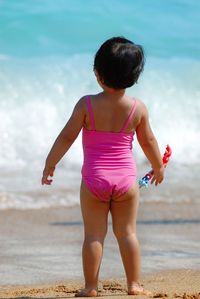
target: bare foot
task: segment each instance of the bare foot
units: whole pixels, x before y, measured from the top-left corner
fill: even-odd
[[[75,297],[97,297],[98,293],[96,289],[94,288],[86,288],[88,289],[83,289],[77,293],[76,292]]]
[[[141,295],[152,296],[152,293],[150,291],[144,290],[144,288],[138,283],[133,283],[132,285],[128,286],[128,295]]]

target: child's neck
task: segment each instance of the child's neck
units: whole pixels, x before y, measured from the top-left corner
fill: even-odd
[[[115,100],[115,101],[122,98],[123,97],[125,93],[125,89],[115,89],[108,87],[104,87],[103,90],[103,94],[105,98],[106,96],[106,98],[111,100]]]

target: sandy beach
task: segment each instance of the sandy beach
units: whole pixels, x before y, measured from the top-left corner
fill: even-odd
[[[139,298],[172,298],[195,299],[200,299],[200,271],[183,270],[171,271],[161,272],[151,275],[147,275],[143,277],[142,282],[146,289],[151,293],[147,296],[133,296]],[[83,287],[83,283],[79,281],[61,281],[63,282],[49,284],[26,286],[17,286],[8,288],[4,287],[0,287],[0,298],[26,298],[26,299],[34,297],[35,298],[73,298],[76,292]],[[99,285],[99,295],[103,298],[116,298],[116,296],[121,299],[127,296],[125,280],[121,279],[110,279],[108,280],[100,280]]]
[[[46,298],[63,297],[73,297],[75,292],[83,286],[81,258],[81,248],[83,237],[83,228],[80,210],[79,206],[46,209],[26,210],[0,210],[0,298],[42,297]],[[199,204],[170,204],[152,203],[150,204],[141,204],[138,217],[138,236],[141,244],[142,266],[141,281],[145,288],[152,292],[152,297],[187,298],[200,298],[200,255],[199,250],[200,246],[199,229],[200,225],[199,214]],[[99,295],[104,296],[118,295],[122,297],[126,295],[126,287],[124,274],[117,244],[112,233],[111,218],[109,224],[109,231],[105,243],[104,255],[100,274]]]

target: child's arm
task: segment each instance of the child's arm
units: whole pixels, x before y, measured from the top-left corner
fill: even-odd
[[[48,175],[52,177],[55,169],[56,164],[58,163],[68,150],[71,146],[77,137],[80,131],[83,126],[85,115],[85,99],[83,98],[78,101],[78,102],[75,106],[72,114],[69,120],[56,139],[47,157],[45,167],[43,172],[43,176],[41,181],[43,185],[44,184],[50,185],[52,182],[52,180],[48,179]]]
[[[140,145],[147,158],[150,162],[154,171],[153,177],[152,178],[151,183],[155,183],[155,185],[159,184],[163,181],[164,175],[164,169],[162,161],[162,159],[156,139],[151,129],[149,122],[148,112],[145,106],[142,102],[140,102],[141,114],[140,122],[139,123],[136,129],[137,138]]]

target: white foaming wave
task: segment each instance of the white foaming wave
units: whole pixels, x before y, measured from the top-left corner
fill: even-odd
[[[0,155],[0,163],[1,167],[18,167],[22,166],[23,167],[27,165],[27,163],[33,162],[41,156],[41,152],[45,150],[48,140],[52,138],[51,136],[56,134],[55,129],[50,122],[57,122],[58,118],[58,113],[55,106],[52,106],[49,102],[47,106],[45,103],[39,103],[36,102],[26,103],[18,107],[14,107],[9,109],[1,109],[0,114],[0,118],[2,122],[0,129],[1,140]]]

